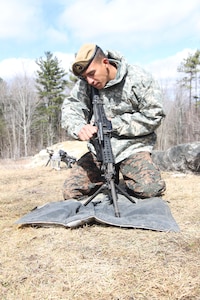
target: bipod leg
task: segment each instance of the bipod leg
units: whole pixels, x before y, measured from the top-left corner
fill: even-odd
[[[47,167],[51,159],[50,157],[45,166],[46,167]]]
[[[99,186],[101,187],[90,197],[89,198],[84,204],[84,206],[85,206],[91,202],[100,192],[102,190],[105,188],[105,184],[101,185],[103,186]]]
[[[115,211],[115,215],[116,217],[120,217],[120,214],[117,202],[117,194],[113,192],[115,189],[115,185],[113,181],[111,185],[111,190],[107,188],[107,184],[104,184],[90,197],[89,198],[83,205],[86,206],[99,194],[102,190],[106,188],[108,193],[110,194],[108,195],[111,201],[111,202],[113,205]]]
[[[116,189],[121,192],[121,194],[125,196],[125,197],[133,203],[136,203],[134,199],[132,199],[132,197],[127,193],[119,186],[116,184],[115,185]]]
[[[115,182],[114,184],[114,180],[111,180],[110,185],[111,189],[109,191],[110,196],[112,201],[111,201],[113,205],[115,213],[116,218],[117,217],[120,217],[120,213],[118,205],[118,199],[115,187],[116,187]]]

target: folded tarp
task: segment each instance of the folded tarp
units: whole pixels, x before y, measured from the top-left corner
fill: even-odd
[[[55,225],[60,225],[69,228],[73,228],[81,226],[85,224],[98,223],[125,228],[133,228],[146,229],[160,231],[171,231],[176,232],[180,231],[179,227],[173,217],[166,201],[158,197],[150,198],[143,200],[139,199],[135,199],[136,203],[133,203],[120,194],[118,197],[118,205],[120,213],[120,217],[116,217],[113,206],[106,195],[100,194],[88,204],[84,207],[84,201],[79,201],[72,199],[65,201],[50,202],[42,206],[37,207],[17,221],[16,224],[22,225],[36,225],[40,226]]]

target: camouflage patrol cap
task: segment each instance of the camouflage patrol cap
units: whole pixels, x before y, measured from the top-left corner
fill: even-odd
[[[79,76],[87,69],[94,58],[96,54],[99,47],[97,45],[93,44],[89,43],[91,44],[85,44],[81,47],[76,55],[75,60],[72,66],[72,70],[74,74],[74,75]]]

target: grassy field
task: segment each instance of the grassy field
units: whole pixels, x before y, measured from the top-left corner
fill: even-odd
[[[63,168],[59,171],[53,170],[49,167],[39,167],[29,168],[26,161],[13,162],[7,161],[0,161],[0,224],[1,236],[0,259],[0,300],[29,300],[36,299],[41,300],[131,300],[200,300],[200,175],[163,173],[163,177],[167,184],[167,190],[163,198],[169,201],[171,211],[181,230],[179,233],[132,229],[124,229],[100,225],[85,226],[75,229],[68,229],[61,227],[18,227],[13,223],[35,207],[49,202],[62,200],[62,185],[67,176],[67,170]]]

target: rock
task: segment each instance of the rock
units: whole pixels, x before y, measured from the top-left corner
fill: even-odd
[[[189,171],[196,172],[200,172],[200,142],[194,142],[196,143],[192,143],[182,144],[172,147],[165,151],[153,151],[152,156],[153,160],[160,169],[160,170],[167,171],[179,171],[184,172]]]
[[[29,165],[29,167],[46,166],[47,163],[49,159],[49,154],[47,151],[47,149],[51,150],[55,151],[53,152],[58,152],[59,150],[63,150],[67,152],[67,154],[76,158],[77,159],[79,159],[82,155],[88,151],[87,144],[86,142],[76,141],[68,141],[64,142],[58,143],[48,147],[45,149],[43,149],[31,159],[31,161]],[[65,162],[64,164],[63,162],[63,166],[66,166]]]
[[[153,151],[152,156],[153,160],[158,166],[162,171],[177,171],[184,172],[189,171],[196,172],[200,172],[200,142],[194,143],[182,144],[172,147],[165,151]],[[66,151],[69,155],[74,157],[78,159],[88,151],[87,142],[73,141],[68,141],[59,143],[47,148],[51,149],[56,152],[57,151],[62,150]],[[31,160],[29,167],[45,166],[47,163],[49,158],[49,154],[46,149],[42,149],[39,153],[34,156]],[[62,166],[65,166],[64,162]]]

